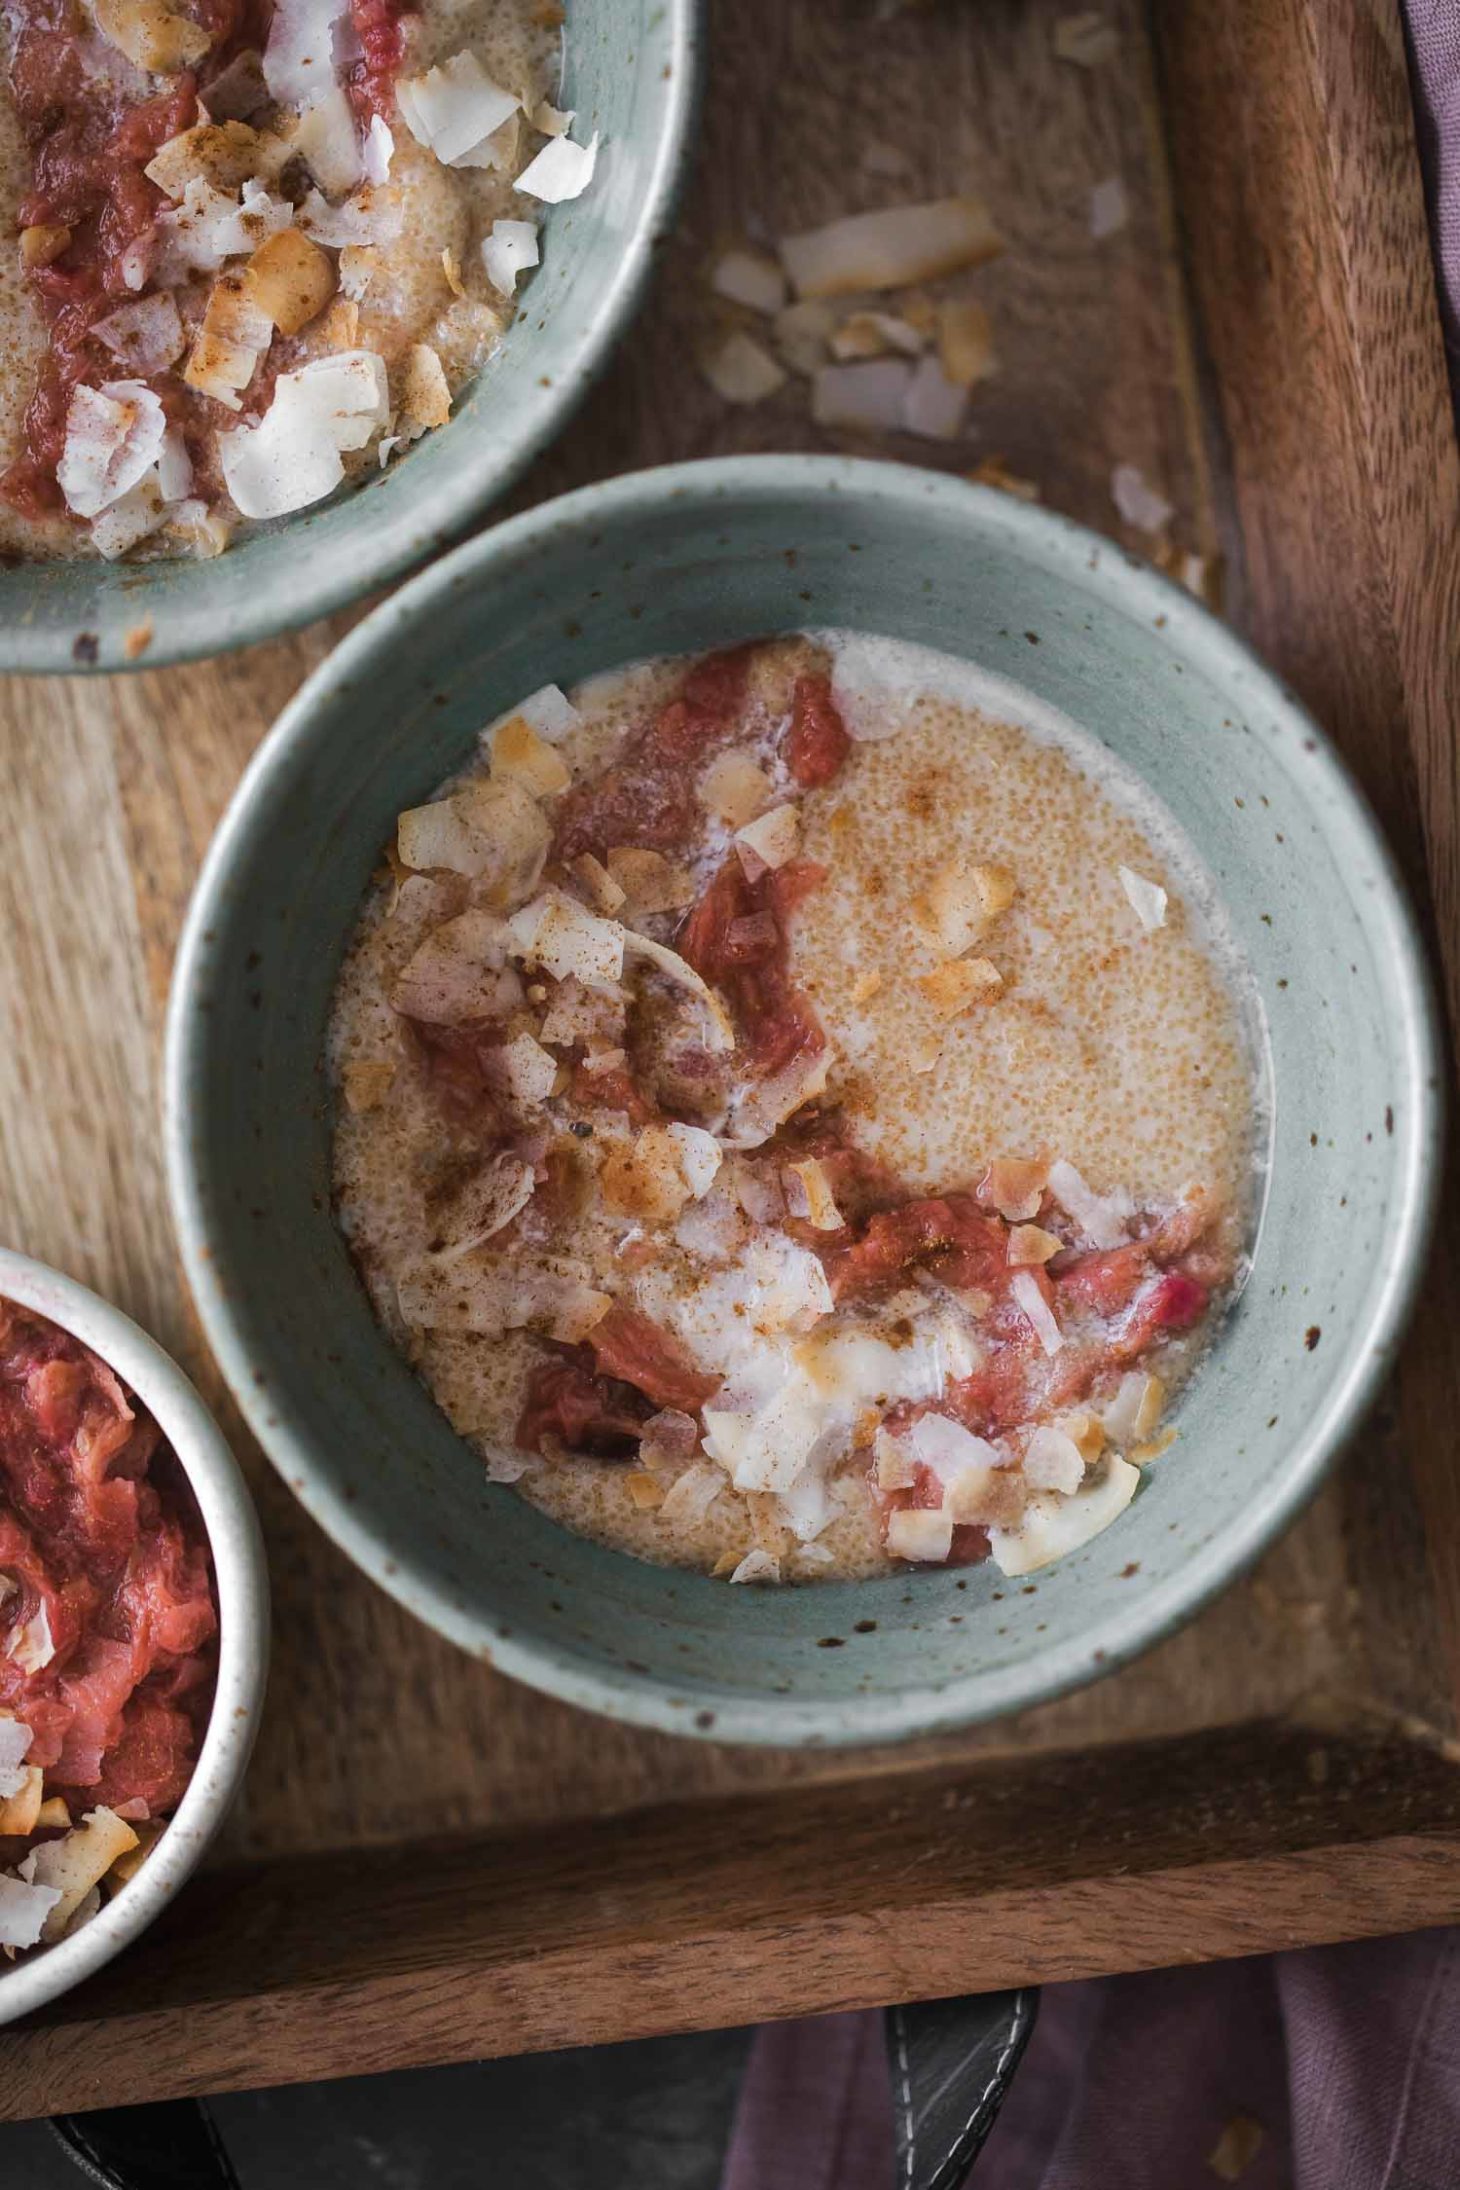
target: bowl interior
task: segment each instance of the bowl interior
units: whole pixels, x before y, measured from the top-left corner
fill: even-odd
[[[140,660],[147,667],[249,644],[324,615],[436,552],[507,486],[564,421],[605,358],[638,294],[656,236],[667,221],[682,160],[694,92],[696,0],[572,0],[565,41],[564,104],[576,110],[575,136],[602,133],[595,180],[582,198],[542,210],[542,264],[522,290],[522,315],[461,402],[452,420],[396,463],[318,507],[246,535],[217,560],[109,564],[93,559],[15,566],[0,572],[0,666],[13,671],[127,667],[126,636],[150,619],[154,633]]]
[[[137,1873],[80,1931],[0,1968],[0,2023],[9,2022],[53,1999],[106,1962],[151,1922],[197,1864],[237,1794],[254,1741],[263,1705],[269,1636],[267,1573],[259,1524],[234,1456],[194,1387],[167,1354],[120,1310],[71,1279],[27,1257],[0,1248],[0,1295],[46,1315],[101,1357],[156,1418],[194,1493],[212,1554],[219,1613],[219,1664],[213,1704],[192,1778],[165,1831]]]
[[[518,519],[427,575],[375,615],[306,688],[263,751],[214,848],[178,966],[168,1071],[173,1189],[192,1281],[223,1367],[262,1440],[310,1510],[375,1577],[438,1628],[528,1679],[615,1714],[735,1740],[879,1740],[963,1721],[1039,1699],[1150,1642],[1252,1556],[1305,1496],[1362,1402],[1402,1309],[1423,1228],[1434,1127],[1430,1039],[1422,972],[1385,854],[1351,788],[1309,721],[1231,637],[1185,597],[1089,534],[1003,497],[909,469],[817,459],[757,459],[623,479]],[[328,1106],[320,1051],[333,977],[361,894],[396,815],[459,764],[480,724],[530,689],[657,652],[685,652],[804,624],[846,626],[918,641],[975,661],[1067,711],[1154,786],[1202,856],[1251,969],[1276,1092],[1270,1176],[1251,1281],[1178,1415],[1180,1438],[1119,1526],[1021,1588],[988,1568],[776,1591],[743,1590],[637,1562],[566,1535],[506,1490],[494,1488],[377,1329],[328,1214]]]

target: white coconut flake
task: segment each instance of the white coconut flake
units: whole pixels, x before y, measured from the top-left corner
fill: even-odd
[[[799,296],[817,298],[894,288],[936,279],[996,256],[1003,246],[982,202],[962,196],[854,215],[782,240],[781,256]]]
[[[79,516],[93,518],[136,486],[156,462],[168,426],[160,399],[139,380],[118,380],[94,389],[82,384],[74,388],[68,409],[65,442],[55,474],[69,508]]]
[[[1120,515],[1136,529],[1152,534],[1160,533],[1169,523],[1174,513],[1173,505],[1149,485],[1137,466],[1122,463],[1113,469],[1111,486],[1112,498]]]
[[[733,250],[720,255],[712,270],[710,284],[713,293],[766,316],[777,314],[785,304],[787,291],[786,278],[781,268],[774,260],[762,255],[741,250]]]
[[[956,440],[963,433],[969,401],[969,389],[948,379],[937,354],[930,352],[921,357],[913,372],[905,394],[902,423],[907,431],[925,438],[947,441]]]
[[[1135,872],[1126,866],[1119,865],[1117,872],[1121,886],[1141,924],[1147,931],[1158,929],[1165,924],[1168,896],[1164,888]]]
[[[507,924],[510,953],[561,981],[573,976],[587,987],[615,994],[623,975],[626,934],[620,923],[599,917],[555,887],[522,908]]]
[[[1059,1326],[1033,1274],[1028,1269],[1021,1269],[1012,1278],[1010,1288],[1013,1298],[1033,1328],[1046,1355],[1052,1357],[1059,1352],[1064,1342]]]
[[[766,348],[751,335],[739,329],[730,332],[703,356],[701,368],[707,383],[727,402],[750,405],[764,400],[784,384],[787,373]]]
[[[318,358],[278,379],[271,406],[257,426],[219,435],[218,448],[226,487],[243,516],[264,519],[278,516],[322,499],[339,485],[344,475],[342,452],[361,448],[386,422],[390,408],[385,363],[377,353],[361,350]]]
[[[661,1519],[675,1525],[694,1525],[701,1521],[718,1496],[727,1487],[725,1473],[712,1463],[698,1462],[678,1476],[667,1492],[659,1510]]]
[[[33,1739],[32,1730],[27,1724],[11,1716],[0,1717],[0,1799],[7,1799],[21,1792],[27,1782],[23,1767]]]
[[[1077,1445],[1067,1433],[1049,1425],[1041,1425],[1034,1430],[1026,1446],[1023,1458],[1023,1472],[1026,1480],[1033,1489],[1055,1491],[1067,1496],[1078,1490],[1084,1475],[1084,1461]]]
[[[1091,1541],[1123,1513],[1139,1485],[1140,1471],[1118,1456],[1108,1456],[1096,1478],[1072,1496],[1041,1492],[1030,1499],[1018,1529],[990,1527],[989,1536],[993,1559],[1005,1575],[1015,1577],[1030,1573]]]
[[[495,165],[497,160],[488,149],[489,140],[519,111],[519,98],[490,79],[476,55],[465,49],[417,77],[401,79],[396,84],[397,102],[403,119],[418,142],[446,165]]]
[[[481,255],[488,281],[503,296],[512,297],[519,275],[541,263],[538,225],[528,221],[498,219],[493,222],[491,232],[482,239]]]
[[[46,1605],[43,1599],[29,1620],[13,1629],[6,1643],[6,1656],[26,1673],[35,1673],[44,1669],[54,1657],[54,1643]]]
[[[600,139],[596,131],[587,146],[579,146],[568,135],[551,139],[516,180],[516,190],[546,203],[558,203],[577,198],[586,188],[594,175]]]
[[[302,107],[331,88],[336,80],[335,36],[337,28],[348,15],[348,0],[275,0],[263,62],[264,78],[271,97],[282,105]]]
[[[819,368],[812,377],[812,420],[823,426],[871,430],[904,428],[914,369],[903,359],[884,358],[848,364],[832,364]]]
[[[668,1137],[675,1145],[677,1161],[692,1198],[698,1200],[710,1191],[721,1165],[722,1153],[713,1135],[704,1129],[679,1122],[670,1122],[665,1129]]]
[[[1075,1221],[1090,1244],[1101,1249],[1110,1249],[1122,1244],[1127,1239],[1127,1222],[1134,1210],[1129,1194],[1122,1192],[1102,1197],[1091,1189],[1073,1164],[1063,1158],[1050,1165],[1047,1184],[1056,1201]]]
[[[349,97],[341,85],[332,85],[317,96],[300,115],[291,140],[292,150],[303,158],[322,190],[331,197],[343,197],[361,182],[364,172],[360,142]]]
[[[779,1583],[781,1579],[780,1559],[757,1547],[748,1552],[729,1576],[731,1584],[770,1583]]]
[[[698,973],[677,953],[654,939],[630,930],[624,930],[625,954],[645,958],[672,982],[687,991],[702,1008],[706,1024],[706,1047],[713,1052],[726,1053],[736,1046],[733,1027],[718,997]]]
[[[390,190],[379,191],[366,187],[335,207],[315,189],[307,193],[298,211],[298,227],[313,240],[334,249],[368,247],[390,242],[403,230],[403,212],[397,193]],[[341,288],[351,293],[341,266]]]
[[[540,1107],[551,1094],[558,1067],[556,1059],[531,1034],[524,1032],[515,1036],[502,1048],[502,1061],[508,1090],[514,1100],[528,1108]]]
[[[888,1518],[886,1541],[888,1551],[895,1556],[917,1563],[942,1563],[948,1559],[952,1546],[953,1519],[946,1508],[933,1509],[910,1508],[894,1511]]]
[[[1090,233],[1093,239],[1102,240],[1124,229],[1129,223],[1129,200],[1123,180],[1118,176],[1113,176],[1096,185],[1090,195],[1089,220]]]
[[[178,359],[187,343],[174,298],[169,290],[132,301],[93,324],[90,332],[109,349],[121,364],[144,377],[164,370]]]
[[[239,197],[228,196],[200,180],[188,184],[181,204],[159,214],[157,224],[158,245],[155,276],[161,284],[183,281],[193,272],[214,272],[231,256],[249,256],[272,235],[293,224],[294,210],[287,201],[274,198],[261,182],[245,181]]]
[[[17,1951],[35,1946],[40,1940],[46,1919],[62,1898],[59,1889],[30,1883],[9,1874],[0,1873],[0,1946]]]
[[[362,150],[362,166],[365,180],[372,185],[383,185],[388,179],[395,148],[393,133],[379,114],[373,114]]]

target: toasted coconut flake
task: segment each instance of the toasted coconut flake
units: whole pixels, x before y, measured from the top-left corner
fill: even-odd
[[[949,384],[967,389],[990,377],[996,369],[990,317],[982,304],[967,299],[949,299],[938,308],[938,354],[944,377]]]
[[[589,988],[616,993],[624,971],[626,932],[619,923],[598,917],[557,888],[551,888],[527,905],[508,922],[509,948],[514,956],[562,981],[573,976]]]
[[[1068,1496],[1078,1489],[1084,1477],[1084,1460],[1074,1440],[1062,1430],[1050,1425],[1041,1425],[1034,1430],[1026,1445],[1023,1458],[1023,1470],[1026,1480],[1033,1489],[1057,1491]]]
[[[884,985],[884,977],[879,971],[871,970],[858,975],[853,982],[850,994],[850,1001],[855,1005],[864,1004],[877,994]]]
[[[966,476],[975,484],[987,486],[1026,502],[1037,503],[1041,498],[1041,491],[1036,483],[1013,472],[1000,456],[991,455],[981,460]]]
[[[632,930],[626,930],[624,936],[625,953],[647,960],[676,985],[685,990],[701,1007],[705,1023],[705,1046],[712,1052],[727,1053],[735,1047],[734,1030],[727,1013],[716,994],[681,956],[666,946]]]
[[[1117,175],[1104,180],[1093,188],[1090,196],[1089,225],[1092,238],[1101,241],[1122,230],[1128,225],[1130,214],[1128,197],[1123,180]]]
[[[481,256],[488,281],[499,294],[509,298],[514,296],[518,275],[540,264],[539,231],[536,224],[530,221],[498,219],[493,222],[491,231],[482,241]]]
[[[337,487],[344,475],[341,452],[362,447],[386,422],[389,398],[384,360],[374,352],[361,350],[326,355],[278,378],[271,406],[257,426],[219,436],[218,446],[225,484],[244,517],[273,518],[321,499]]]
[[[721,1167],[722,1153],[714,1136],[705,1129],[672,1121],[665,1129],[692,1199],[699,1200],[710,1191]]]
[[[36,1819],[36,1828],[43,1830],[69,1830],[72,1821],[68,1807],[63,1798],[56,1796],[42,1800]]]
[[[60,1901],[59,1889],[35,1884],[7,1873],[0,1873],[0,1946],[11,1952],[35,1946],[41,1940],[46,1922]]]
[[[1113,1454],[1094,1477],[1070,1498],[1054,1493],[1041,1493],[1031,1498],[1018,1529],[990,1528],[992,1557],[1005,1575],[1015,1577],[1030,1573],[1087,1543],[1113,1523],[1129,1504],[1139,1481],[1139,1470]]]
[[[546,100],[541,100],[533,109],[529,118],[533,129],[540,134],[552,137],[564,135],[569,131],[576,116],[576,110],[560,110]]]
[[[732,331],[705,353],[701,361],[701,370],[706,381],[726,402],[750,405],[764,400],[784,384],[786,373],[766,348],[752,336],[739,329]]]
[[[365,178],[361,144],[348,94],[338,83],[317,95],[298,117],[290,139],[290,150],[303,159],[320,188],[331,198],[346,196]]]
[[[744,250],[732,250],[720,255],[712,268],[709,285],[715,294],[760,314],[773,317],[786,302],[786,281],[781,266],[765,255]]]
[[[1174,1426],[1168,1426],[1149,1440],[1131,1447],[1127,1456],[1132,1463],[1139,1466],[1147,1465],[1162,1456],[1175,1443],[1178,1433]]]
[[[337,31],[348,17],[348,0],[275,0],[263,62],[264,79],[271,97],[284,106],[302,107],[334,86],[336,78],[335,42]]]
[[[917,1480],[919,1459],[908,1441],[879,1427],[874,1436],[874,1472],[879,1489],[890,1490],[913,1487]]]
[[[837,1204],[829,1176],[820,1160],[809,1158],[787,1164],[784,1168],[787,1205],[791,1213],[810,1223],[817,1230],[833,1231],[841,1228],[844,1220]]]
[[[1060,1351],[1064,1342],[1059,1326],[1037,1280],[1028,1269],[1020,1269],[1010,1280],[1011,1295],[1034,1330],[1046,1355],[1052,1357]]]
[[[863,430],[902,429],[914,368],[901,359],[881,359],[862,363],[827,365],[815,372],[812,387],[812,418],[819,425]]]
[[[222,194],[236,193],[247,180],[267,181],[277,177],[291,150],[283,141],[238,120],[217,122],[208,120],[188,128],[163,144],[143,171],[174,202],[183,200],[189,183],[200,180]]]
[[[586,888],[597,910],[606,915],[613,915],[620,911],[626,902],[627,893],[613,877],[607,868],[590,853],[585,852],[573,861],[574,870]]]
[[[865,309],[852,314],[837,327],[831,337],[829,346],[833,357],[840,361],[872,358],[894,352],[909,356],[918,356],[925,346],[926,336],[906,319],[886,312]]]
[[[12,1631],[6,1642],[5,1655],[25,1673],[36,1673],[44,1669],[56,1654],[46,1603],[42,1600],[31,1617]]]
[[[21,262],[27,272],[53,263],[71,244],[71,228],[62,224],[32,224],[21,229],[19,239]]]
[[[761,1583],[778,1584],[781,1580],[781,1565],[778,1557],[762,1548],[756,1547],[747,1552],[729,1574],[731,1584],[746,1584]]]
[[[800,816],[795,804],[785,804],[771,809],[735,832],[735,843],[744,864],[747,851],[752,855],[753,876],[766,869],[780,869],[795,855],[800,843]]]
[[[405,812],[397,820],[397,845],[402,864],[418,872],[441,868],[473,877],[484,877],[502,899],[533,888],[546,856],[552,829],[536,803],[519,784],[475,782],[448,798]]]
[[[579,145],[566,135],[552,138],[518,177],[515,186],[518,191],[546,203],[555,204],[576,198],[586,189],[594,174],[600,140],[596,131],[586,146]]]
[[[990,259],[1001,251],[1002,243],[982,202],[968,195],[851,216],[783,240],[780,253],[799,297],[819,298],[895,288],[936,279]]]
[[[989,1001],[1003,986],[1003,976],[987,958],[977,957],[947,961],[916,980],[940,1018],[951,1019],[959,1016],[977,1002]]]
[[[836,315],[831,306],[823,301],[809,299],[790,304],[776,314],[772,331],[777,350],[789,368],[804,377],[811,378],[824,363],[830,338],[837,324]]]
[[[521,983],[506,963],[506,925],[492,913],[474,907],[428,932],[397,977],[390,994],[394,1009],[430,1024],[461,1024],[501,1016],[522,1002]]]
[[[888,1520],[886,1542],[888,1552],[907,1561],[921,1563],[943,1563],[952,1551],[953,1516],[945,1509],[910,1508],[892,1512]]]
[[[322,247],[291,227],[270,237],[249,260],[245,276],[246,295],[282,335],[298,333],[328,305],[335,288],[334,267]]]
[[[651,1125],[643,1129],[633,1141],[608,1147],[600,1166],[598,1182],[604,1205],[612,1211],[649,1223],[673,1223],[692,1194],[680,1156],[680,1151],[665,1126]]]
[[[515,779],[536,797],[553,797],[567,789],[571,781],[570,771],[560,755],[520,714],[496,726],[491,734],[491,759],[493,777]]]
[[[986,1206],[993,1208],[1011,1224],[1024,1223],[1038,1215],[1048,1177],[1048,1165],[1044,1161],[1016,1158],[999,1158],[991,1162],[977,1188],[977,1199]]]
[[[1122,865],[1116,870],[1122,889],[1144,929],[1151,931],[1162,927],[1165,923],[1168,899],[1166,889]]]
[[[1057,20],[1054,32],[1054,50],[1057,57],[1088,69],[1093,69],[1114,58],[1119,49],[1119,37],[1116,27],[1097,10],[1084,10]]]
[[[1008,1261],[1011,1267],[1042,1266],[1059,1252],[1063,1244],[1057,1236],[1034,1224],[1025,1223],[1012,1226],[1008,1242]]]
[[[115,1858],[104,1882],[110,1892],[117,1891],[135,1876],[166,1831],[167,1820],[159,1818],[132,1819],[138,1842],[134,1848],[125,1850]]]
[[[648,1470],[636,1469],[627,1472],[624,1477],[624,1486],[635,1508],[639,1510],[655,1510],[662,1506],[665,1500],[665,1487],[658,1477]]]
[[[1114,1396],[1105,1406],[1101,1417],[1106,1436],[1117,1446],[1123,1449],[1150,1438],[1155,1429],[1165,1402],[1165,1388],[1161,1378],[1134,1369],[1123,1376]]]
[[[150,74],[175,75],[196,65],[207,53],[212,42],[210,34],[181,13],[172,11],[163,0],[92,0],[95,23],[104,38],[138,68]]]
[[[247,256],[273,234],[289,227],[295,215],[289,202],[274,198],[260,182],[245,182],[239,199],[216,191],[203,181],[189,183],[180,206],[162,211],[157,220],[157,280],[164,283],[185,281],[191,273],[216,271],[230,256]],[[146,271],[140,271],[134,287],[141,288]]]
[[[1012,904],[1018,886],[1008,868],[982,863],[949,862],[935,873],[922,896],[914,901],[912,911],[914,923],[927,939],[949,952],[959,956],[982,937],[992,922]]]
[[[332,348],[338,350],[354,349],[358,346],[360,315],[358,303],[346,297],[337,296],[322,321],[319,330],[321,339]],[[382,464],[386,461],[388,438],[391,447],[397,446],[399,437],[386,437],[381,440],[379,451]]]
[[[693,903],[698,889],[691,870],[671,863],[664,855],[651,849],[635,847],[610,847],[607,854],[607,874],[622,903],[627,902],[634,918],[679,910]]]
[[[378,1108],[386,1099],[395,1081],[397,1070],[396,1061],[389,1059],[362,1059],[348,1061],[342,1068],[341,1079],[345,1105],[351,1112],[359,1114]]]
[[[22,1785],[18,1791],[0,1800],[0,1837],[27,1837],[37,1827],[42,1806],[44,1773],[39,1766],[21,1766]]]
[[[1056,1201],[1074,1220],[1092,1246],[1103,1249],[1116,1247],[1125,1241],[1132,1205],[1129,1196],[1122,1192],[1103,1197],[1093,1191],[1073,1165],[1063,1158],[1050,1165],[1047,1184]]]
[[[503,1046],[502,1057],[507,1088],[514,1101],[528,1108],[536,1108],[544,1104],[552,1093],[557,1070],[557,1060],[531,1035],[523,1031]]]
[[[701,773],[698,783],[698,796],[705,809],[732,830],[740,828],[763,809],[773,790],[772,779],[750,754],[742,750],[731,750],[716,757]]]
[[[1135,528],[1154,535],[1161,532],[1169,523],[1174,513],[1172,504],[1149,485],[1137,466],[1122,463],[1113,469],[1111,486],[1112,498],[1120,515]]]
[[[93,324],[90,332],[107,347],[123,366],[144,377],[166,370],[181,354],[187,342],[174,299],[168,290],[131,301]]]
[[[94,388],[81,383],[73,390],[67,412],[65,444],[55,474],[69,508],[79,516],[93,518],[138,485],[158,459],[168,427],[160,399],[139,380],[119,380]]]
[[[247,269],[229,269],[220,274],[211,291],[202,323],[181,375],[186,384],[237,412],[241,407],[241,393],[250,383],[259,359],[272,342],[273,324],[249,293]]]
[[[137,1845],[138,1837],[134,1830],[111,1809],[101,1806],[86,1814],[83,1823],[58,1840],[43,1843],[33,1850],[35,1884],[55,1890],[60,1896],[46,1918],[41,1936],[48,1942],[61,1936],[85,1897],[111,1867],[116,1858]]]
[[[438,353],[429,343],[417,343],[408,351],[402,372],[398,429],[406,440],[417,438],[423,433],[446,424],[450,416],[451,398],[448,382]]]
[[[1088,1409],[1077,1409],[1058,1418],[1052,1426],[1072,1441],[1086,1466],[1092,1466],[1099,1458],[1105,1447],[1107,1440],[1101,1417]]]

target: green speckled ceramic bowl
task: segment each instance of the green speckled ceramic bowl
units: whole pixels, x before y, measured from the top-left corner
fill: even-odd
[[[252,644],[327,614],[415,566],[450,542],[501,494],[566,421],[624,329],[644,286],[656,240],[668,225],[686,155],[696,96],[700,0],[569,0],[563,103],[577,111],[576,134],[603,133],[595,181],[579,200],[543,209],[543,262],[522,289],[522,316],[443,430],[429,436],[403,459],[318,507],[249,533],[216,560],[109,564],[93,559],[0,568],[0,671],[59,671],[157,666]],[[127,635],[150,622],[153,635],[134,663],[127,655]]]
[[[310,1513],[369,1574],[437,1630],[513,1674],[578,1704],[660,1728],[741,1741],[830,1744],[914,1736],[1034,1704],[1128,1658],[1166,1633],[1254,1559],[1310,1495],[1382,1375],[1413,1290],[1438,1158],[1436,1050],[1419,948],[1388,857],[1354,788],[1311,720],[1235,638],[1190,599],[1095,535],[994,493],[907,467],[783,456],[707,463],[619,479],[518,517],[444,560],[376,612],[305,686],[259,753],[213,845],[179,954],[168,1035],[166,1135],[173,1205],[191,1280],[211,1341],[251,1425]],[[1194,843],[1223,895],[1265,1019],[1276,1099],[1270,1178],[1250,1282],[1178,1413],[1180,1439],[1116,1527],[1021,1590],[989,1567],[777,1590],[743,1589],[634,1561],[566,1534],[484,1474],[377,1328],[329,1214],[329,1111],[320,1055],[333,979],[359,900],[396,816],[461,764],[481,723],[545,682],[805,624],[851,627],[925,643],[1001,673],[1074,716],[1156,788]]]

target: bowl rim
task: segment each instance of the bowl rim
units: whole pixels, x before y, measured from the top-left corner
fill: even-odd
[[[0,2025],[35,2011],[96,1972],[149,1926],[195,1868],[231,1805],[252,1752],[264,1700],[269,1650],[269,1590],[263,1540],[254,1506],[235,1456],[201,1397],[179,1366],[135,1321],[94,1291],[34,1258],[0,1247],[0,1296],[48,1317],[104,1360],[156,1418],[197,1496],[212,1556],[219,1606],[219,1658],[217,1684],[204,1738],[190,1783],[154,1849],[131,1881],[77,1933],[0,1971]]]
[[[630,238],[620,252],[598,312],[577,329],[573,355],[548,385],[533,383],[525,430],[505,449],[483,433],[480,459],[445,468],[422,491],[322,553],[307,554],[288,583],[250,589],[230,605],[226,639],[220,640],[216,610],[190,598],[186,582],[174,586],[156,636],[141,653],[128,654],[121,641],[147,612],[147,601],[129,594],[139,566],[115,564],[86,623],[100,641],[94,654],[76,657],[74,624],[33,623],[26,617],[20,589],[26,572],[50,567],[44,562],[18,564],[16,599],[0,633],[0,672],[111,675],[152,670],[236,652],[290,633],[346,607],[451,547],[469,525],[504,495],[571,420],[607,366],[644,298],[659,237],[667,230],[686,178],[691,131],[703,95],[704,0],[662,0],[657,9],[669,42],[663,120]],[[305,516],[336,506],[332,501],[297,514]],[[286,517],[275,530],[284,535],[294,520]],[[167,568],[191,568],[181,559]]]
[[[164,1148],[173,1218],[189,1283],[210,1344],[249,1426],[309,1514],[371,1579],[437,1632],[528,1685],[620,1721],[725,1743],[845,1746],[897,1741],[955,1730],[1049,1701],[1128,1662],[1187,1620],[1253,1564],[1310,1499],[1371,1403],[1416,1294],[1437,1199],[1444,1112],[1437,1013],[1418,932],[1394,858],[1351,772],[1306,709],[1240,638],[1191,595],[1105,537],[1058,514],[950,475],[877,460],[805,455],[719,457],[618,476],[533,507],[438,560],[362,622],[301,687],[253,757],[208,850],[180,940],[169,1002],[164,1063]],[[1365,1333],[1318,1408],[1232,1526],[1138,1596],[1122,1614],[994,1672],[881,1697],[859,1693],[823,1700],[674,1689],[654,1676],[591,1668],[551,1638],[504,1634],[431,1579],[316,1473],[309,1439],[297,1435],[278,1387],[262,1403],[222,1270],[209,1246],[209,1198],[190,1115],[194,1057],[205,1035],[211,930],[225,926],[232,868],[252,856],[253,813],[272,780],[292,770],[338,688],[368,689],[370,666],[405,626],[429,619],[437,603],[507,562],[551,549],[552,538],[679,509],[687,520],[735,502],[799,504],[811,493],[844,494],[849,504],[942,505],[978,532],[1041,562],[1113,613],[1161,626],[1167,646],[1202,661],[1217,682],[1241,682],[1274,720],[1301,734],[1285,741],[1295,782],[1309,782],[1342,832],[1361,836],[1374,858],[1378,885],[1366,897],[1363,920],[1390,969],[1398,1044],[1394,1071],[1408,1098],[1396,1118],[1394,1211],[1371,1285]],[[713,1707],[713,1727],[695,1725],[702,1706]]]

